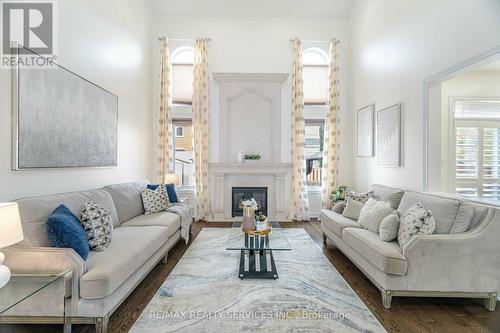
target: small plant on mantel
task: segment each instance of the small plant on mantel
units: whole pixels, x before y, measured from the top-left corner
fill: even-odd
[[[259,160],[261,159],[261,155],[257,154],[245,154],[244,159],[247,160]]]

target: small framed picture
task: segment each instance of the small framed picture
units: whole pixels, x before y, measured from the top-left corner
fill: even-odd
[[[374,153],[374,103],[361,109],[357,110],[357,156],[360,157],[372,157]]]
[[[377,164],[378,166],[393,167],[401,167],[401,104],[397,104],[377,111],[377,139],[376,146]]]

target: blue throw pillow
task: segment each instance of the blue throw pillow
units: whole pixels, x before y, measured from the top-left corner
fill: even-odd
[[[53,247],[62,248],[73,248],[85,261],[88,256],[89,250],[88,238],[79,220],[64,204],[60,204],[50,215],[47,222],[47,229],[49,241]]]
[[[175,186],[172,182],[171,184],[167,184],[165,185],[166,187],[168,198],[170,203],[178,203],[179,201],[176,193]],[[151,190],[156,190],[156,188],[160,185],[156,184],[149,184],[148,183],[147,188]]]

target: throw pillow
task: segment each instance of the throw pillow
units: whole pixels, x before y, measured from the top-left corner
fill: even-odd
[[[178,203],[179,201],[176,192],[175,188],[175,184],[171,183],[169,184],[165,184],[167,193],[168,199],[170,203]],[[160,185],[154,184],[150,184],[146,186],[149,189],[154,190]]]
[[[397,238],[399,225],[399,217],[396,211],[388,216],[384,217],[380,224],[379,229],[379,236],[380,240],[390,242]]]
[[[367,202],[368,200],[369,199],[374,197],[374,191],[369,191],[361,193],[356,193],[352,191],[347,194],[344,203],[344,208],[346,207],[347,203],[347,198],[349,197],[359,202],[363,203],[363,204]]]
[[[344,209],[344,201],[339,201],[341,202],[338,202],[333,206],[332,211],[333,211],[339,214],[342,214]]]
[[[397,239],[400,246],[404,247],[413,236],[417,234],[432,234],[435,229],[435,221],[433,217],[431,212],[425,209],[420,203],[417,203],[412,206],[401,216]]]
[[[141,193],[143,203],[146,215],[163,211],[167,208],[169,204],[168,199],[166,192],[166,188],[164,185],[160,185],[154,190],[148,189],[144,189]]]
[[[110,212],[93,201],[91,201],[85,205],[81,215],[81,223],[87,235],[89,246],[91,250],[98,251],[102,251],[106,249],[111,241],[112,229],[112,222],[110,216]]]
[[[53,247],[62,248],[71,248],[81,256],[85,260],[87,259],[89,251],[89,246],[87,237],[77,217],[63,204],[61,204],[50,214],[46,225],[49,241]]]
[[[358,219],[358,223],[364,228],[372,232],[377,233],[379,232],[379,226],[383,218],[390,214],[394,211],[388,202],[378,201],[372,198],[370,198],[363,206]]]
[[[361,211],[363,207],[364,203],[361,202],[356,200],[351,197],[347,197],[346,200],[347,203],[344,209],[342,214],[343,216],[351,219],[358,220]]]

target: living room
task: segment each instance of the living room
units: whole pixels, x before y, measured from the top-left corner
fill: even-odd
[[[500,284],[499,234],[500,162],[500,3],[496,0],[428,1],[366,0],[258,1],[186,0],[66,0],[2,1],[2,60],[0,71],[0,212],[0,332],[296,332],[500,332],[497,300]]]

